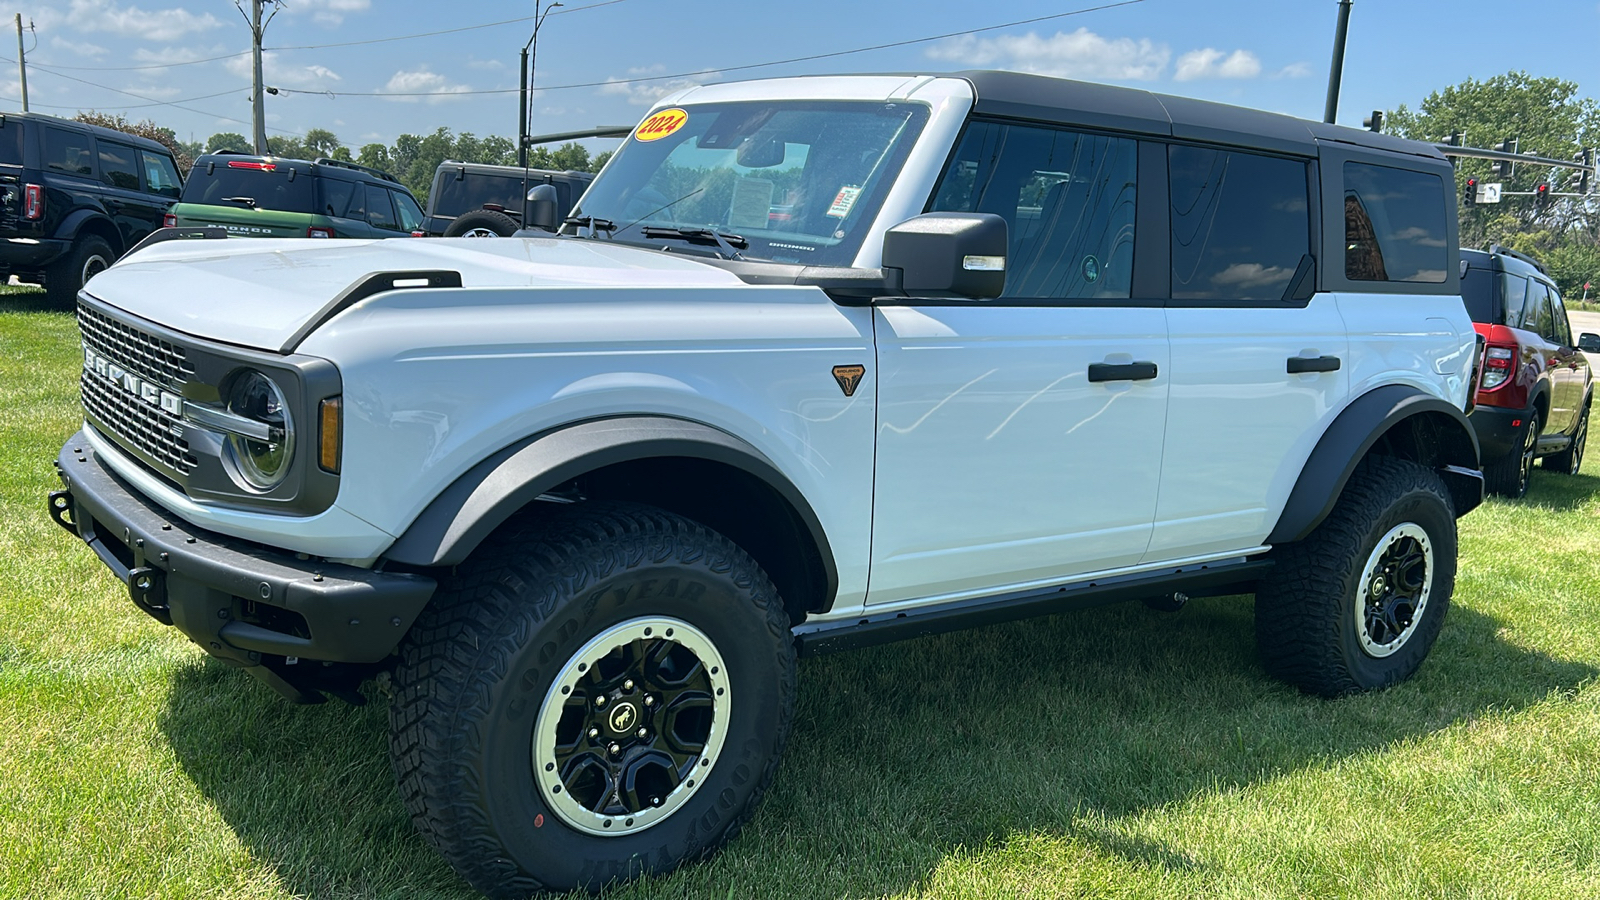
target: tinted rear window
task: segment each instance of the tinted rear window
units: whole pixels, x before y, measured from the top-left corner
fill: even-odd
[[[1447,280],[1448,251],[1443,180],[1438,175],[1371,164],[1345,162],[1344,169],[1346,240],[1345,275],[1352,281],[1443,283]]]
[[[1496,275],[1487,269],[1473,267],[1466,269],[1461,281],[1461,293],[1469,316],[1475,323],[1497,324],[1495,297]]]
[[[0,127],[0,164],[23,165],[22,142],[25,125],[21,122],[10,122]]]
[[[1171,219],[1172,298],[1196,300],[1281,300],[1310,246],[1307,167],[1304,162],[1255,154],[1175,145],[1169,149]]]
[[[229,206],[246,205],[226,198],[247,197],[253,200],[257,208],[309,214],[314,212],[315,179],[304,172],[298,172],[293,181],[289,179],[289,167],[281,166],[272,171],[231,166],[221,161],[211,166],[196,166],[185,185],[182,196],[183,203]]]
[[[514,211],[521,211],[523,194],[521,177],[486,176],[469,173],[459,181],[448,171],[433,203],[433,214],[453,217],[468,211],[481,208],[486,204],[495,204]],[[540,182],[534,177],[529,177],[530,188]]]

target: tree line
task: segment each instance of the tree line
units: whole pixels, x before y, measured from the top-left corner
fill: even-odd
[[[435,169],[446,160],[499,165],[516,165],[516,141],[497,135],[479,137],[469,132],[456,134],[444,126],[427,135],[401,134],[392,145],[370,142],[353,151],[328,129],[310,128],[303,137],[269,137],[270,154],[285,158],[309,160],[326,157],[372,167],[393,174],[426,207]],[[201,154],[222,151],[253,152],[253,143],[236,131],[215,133],[203,142],[180,141],[175,132],[148,119],[132,123],[122,116],[87,111],[77,114],[76,120],[155,140],[171,150],[184,176]],[[530,148],[529,163],[531,168],[598,172],[612,154],[609,150],[592,157],[580,143],[571,142],[552,148],[545,146]]]

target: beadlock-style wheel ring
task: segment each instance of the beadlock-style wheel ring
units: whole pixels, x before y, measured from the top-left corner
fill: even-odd
[[[1399,651],[1417,631],[1416,625],[1423,617],[1432,587],[1432,577],[1435,571],[1433,548],[1427,533],[1421,526],[1408,522],[1394,527],[1377,542],[1363,569],[1353,609],[1356,631],[1363,651],[1370,657],[1385,658]]]
[[[461,237],[476,238],[497,238],[501,236],[497,232],[490,228],[484,227],[476,227],[465,231],[460,235]]]
[[[708,636],[687,622],[667,616],[630,619],[606,629],[579,649],[561,669],[548,692],[534,726],[532,758],[535,779],[544,800],[560,820],[579,831],[598,836],[631,835],[659,823],[683,806],[704,784],[720,754],[727,733],[732,697],[726,664]]]

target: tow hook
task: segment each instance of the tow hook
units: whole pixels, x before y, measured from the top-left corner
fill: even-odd
[[[60,526],[76,537],[78,533],[72,496],[69,490],[63,490],[50,491],[48,495],[49,511],[52,519]]]
[[[167,625],[173,625],[170,608],[166,601],[164,586],[164,573],[158,569],[146,566],[130,569],[127,581],[130,597],[134,604],[161,623]]]

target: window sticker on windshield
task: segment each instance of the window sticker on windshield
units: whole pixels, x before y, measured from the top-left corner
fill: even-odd
[[[775,186],[773,181],[756,178],[740,178],[735,181],[728,221],[730,227],[740,229],[768,229]]]
[[[635,129],[634,137],[641,142],[655,141],[668,136],[680,129],[687,122],[687,112],[679,108],[672,108],[656,113],[645,120]]]
[[[855,186],[843,186],[839,191],[826,214],[828,216],[842,219],[847,217],[862,192],[862,188]]]

